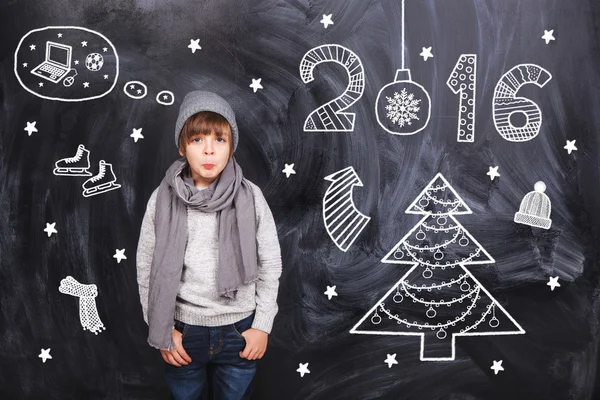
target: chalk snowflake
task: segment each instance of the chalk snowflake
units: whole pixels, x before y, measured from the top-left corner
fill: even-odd
[[[386,96],[388,104],[385,108],[388,111],[387,116],[392,122],[402,127],[406,125],[412,125],[412,120],[420,120],[416,114],[421,109],[418,105],[421,101],[421,99],[414,99],[414,93],[408,93],[404,87],[401,92],[402,93],[395,92],[393,97]]]

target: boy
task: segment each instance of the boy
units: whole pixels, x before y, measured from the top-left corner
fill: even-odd
[[[240,399],[252,381],[256,370],[256,360],[263,356],[277,309],[278,280],[281,274],[281,254],[275,224],[269,207],[260,189],[243,177],[241,168],[233,156],[238,140],[238,131],[233,110],[223,98],[211,92],[195,91],[187,94],[181,105],[175,131],[175,142],[182,157],[171,165],[160,185],[151,195],[142,223],[137,254],[137,277],[144,318],[149,326],[148,344],[159,349],[166,364],[165,377],[174,399],[198,399],[207,383],[206,367],[210,364],[214,368],[213,390],[217,399]]]

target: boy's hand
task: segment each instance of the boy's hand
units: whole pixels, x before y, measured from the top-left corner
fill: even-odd
[[[240,352],[240,357],[245,358],[249,360],[254,360],[262,358],[266,350],[268,339],[268,333],[254,328],[250,328],[241,333],[246,340],[246,346],[243,351]]]
[[[175,329],[172,329],[173,340],[176,346],[175,348],[170,351],[164,350],[160,350],[162,356],[165,361],[170,364],[179,367],[183,365],[188,365],[192,360],[183,347],[182,342],[182,333]]]

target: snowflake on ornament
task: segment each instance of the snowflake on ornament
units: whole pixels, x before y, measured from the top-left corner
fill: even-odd
[[[416,114],[420,109],[419,104],[422,99],[414,99],[414,93],[408,93],[404,87],[400,93],[395,92],[393,97],[385,96],[389,104],[384,108],[388,111],[387,116],[392,122],[402,127],[406,125],[412,125],[412,120],[420,120]]]

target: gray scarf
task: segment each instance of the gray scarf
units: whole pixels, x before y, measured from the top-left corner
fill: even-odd
[[[187,161],[183,158],[176,160],[168,169],[159,187],[156,202],[155,225],[155,245],[150,274],[148,304],[149,344],[160,349],[170,350],[176,346],[172,340],[175,307],[184,261],[184,255],[187,243],[187,208],[218,213],[219,267],[218,265],[218,295],[235,300],[238,286],[255,282],[258,278],[254,200],[251,187],[245,179],[238,163],[231,157],[219,177],[206,190],[200,190],[193,185],[193,181],[185,177],[185,171],[188,166]]]

